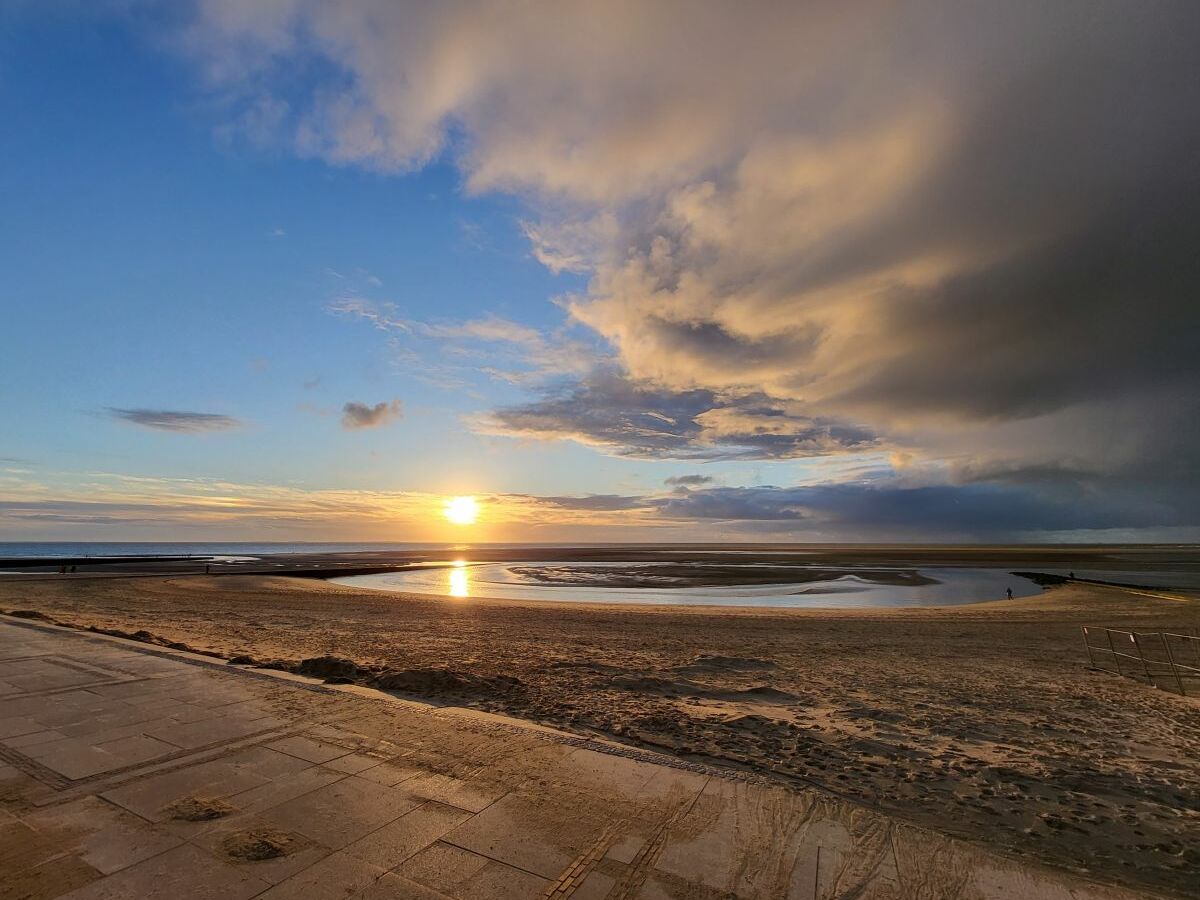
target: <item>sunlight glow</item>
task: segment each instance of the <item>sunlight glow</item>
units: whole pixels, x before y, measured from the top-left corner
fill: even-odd
[[[447,499],[444,504],[443,514],[447,520],[456,525],[470,525],[476,522],[479,511],[479,505],[474,496],[455,496]]]
[[[469,585],[468,570],[463,560],[455,560],[452,567],[448,569],[448,592],[451,597],[469,597]]]

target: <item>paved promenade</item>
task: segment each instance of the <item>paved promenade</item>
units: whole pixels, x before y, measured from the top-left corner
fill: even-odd
[[[230,667],[214,660],[0,617],[0,898],[140,898],[238,900],[245,898],[578,898],[868,898],[1114,900],[1136,896],[1016,863],[814,792],[795,792],[470,711],[424,706],[362,691]]]

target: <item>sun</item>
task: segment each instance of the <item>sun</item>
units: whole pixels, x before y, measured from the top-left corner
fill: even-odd
[[[479,505],[474,496],[455,496],[447,499],[444,504],[443,514],[447,520],[456,525],[470,525],[476,522],[479,512]]]

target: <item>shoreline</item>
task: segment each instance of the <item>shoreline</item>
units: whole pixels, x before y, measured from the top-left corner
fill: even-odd
[[[1049,573],[1012,571],[1008,574],[1035,582],[1043,589],[1041,593],[1007,598],[1001,597],[963,603],[893,605],[771,606],[759,604],[637,603],[594,600],[529,599],[516,597],[497,597],[474,595],[460,599],[445,592],[402,591],[394,589],[342,584],[337,579],[365,573],[314,574],[332,571],[327,569],[293,571],[211,572],[162,573],[158,572],[82,572],[64,576],[52,573],[22,573],[25,577],[17,581],[0,580],[0,598],[6,594],[5,589],[24,585],[85,583],[89,581],[118,581],[124,579],[170,579],[174,580],[232,578],[280,579],[285,584],[296,578],[296,587],[308,582],[328,591],[344,591],[359,596],[369,593],[390,597],[435,602],[464,602],[527,608],[592,609],[615,613],[629,610],[684,615],[694,610],[751,616],[766,615],[814,614],[832,616],[845,613],[855,618],[890,612],[904,614],[928,611],[970,610],[1003,604],[1007,607],[1043,597],[1051,588],[1072,586],[1116,590],[1124,593],[1180,602],[1200,604],[1200,591],[1185,589],[1175,591],[1154,585],[1116,582],[1078,577],[1073,579]],[[377,574],[375,568],[364,574]]]

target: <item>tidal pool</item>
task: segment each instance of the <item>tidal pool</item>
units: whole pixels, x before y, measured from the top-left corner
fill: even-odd
[[[574,563],[553,562],[481,563],[459,560],[387,573],[333,578],[333,583],[392,592],[442,595],[454,598],[503,599],[634,604],[787,607],[882,607],[966,604],[1003,598],[1010,587],[1015,597],[1033,596],[1042,590],[1035,582],[995,568],[836,567],[799,564],[790,566],[726,563],[718,565],[640,562]]]

